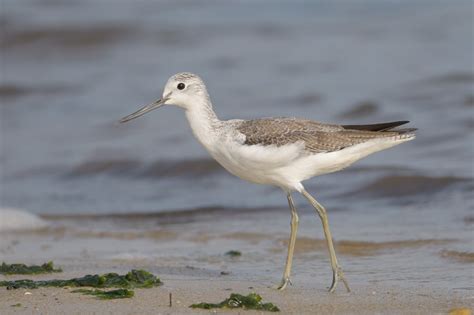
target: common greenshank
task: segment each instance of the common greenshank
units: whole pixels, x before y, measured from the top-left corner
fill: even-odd
[[[371,154],[411,140],[415,138],[414,128],[393,129],[409,122],[402,121],[365,125],[341,125],[321,123],[310,120],[293,118],[267,118],[251,120],[220,120],[214,112],[210,98],[203,80],[197,75],[190,73],[178,73],[167,81],[160,99],[121,119],[121,122],[126,122],[165,105],[173,105],[183,108],[194,135],[210,154],[216,160],[229,172],[247,181],[280,187],[286,194],[291,214],[291,230],[283,278],[277,289],[284,290],[290,281],[290,275],[299,219],[291,194],[295,191],[303,195],[315,209],[321,220],[328,248],[333,275],[330,292],[334,291],[340,279],[349,291],[351,291],[338,262],[334,248],[325,208],[305,190],[302,182],[315,176],[335,172],[347,167],[356,161]]]

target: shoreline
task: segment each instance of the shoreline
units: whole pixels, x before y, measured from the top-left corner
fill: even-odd
[[[344,221],[351,214],[344,211],[331,212],[337,254],[353,292],[347,294],[341,285],[334,295],[325,290],[330,283],[331,272],[327,252],[319,223],[311,211],[301,211],[301,223],[296,245],[292,276],[293,285],[281,292],[271,288],[281,279],[287,247],[289,215],[287,211],[217,211],[210,209],[186,214],[175,220],[167,214],[151,214],[135,216],[76,216],[56,218],[42,216],[49,226],[35,231],[0,232],[0,261],[11,263],[40,264],[51,260],[65,272],[33,276],[6,276],[0,275],[0,279],[60,279],[112,272],[125,273],[133,269],[143,269],[153,273],[165,282],[163,286],[150,289],[135,289],[135,296],[130,299],[103,301],[91,296],[70,293],[71,289],[51,288],[7,290],[0,287],[0,314],[29,313],[101,313],[105,309],[118,314],[146,313],[165,314],[210,313],[208,310],[188,309],[189,305],[202,302],[220,302],[232,293],[247,294],[253,292],[262,295],[264,302],[272,302],[281,309],[281,314],[312,314],[316,312],[333,314],[445,314],[453,308],[473,308],[474,297],[471,277],[466,279],[466,270],[472,268],[473,254],[465,251],[466,241],[460,233],[439,235],[435,238],[418,236],[407,238],[404,232],[390,233],[390,226],[379,231],[377,223],[365,221],[365,226],[370,232],[367,236],[358,229],[351,231],[357,223]],[[231,250],[238,250],[243,254],[235,258],[224,254]],[[174,297],[173,307],[169,307],[169,292]],[[235,312],[239,310],[217,310],[217,313]],[[245,310],[246,314],[263,313]],[[401,229],[394,222],[392,229]],[[11,307],[19,302],[22,307]]]

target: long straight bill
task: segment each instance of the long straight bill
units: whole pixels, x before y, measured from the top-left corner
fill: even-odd
[[[127,122],[131,120],[139,117],[147,113],[164,105],[166,99],[160,99],[150,104],[145,106],[137,111],[121,119],[120,122],[123,123]]]

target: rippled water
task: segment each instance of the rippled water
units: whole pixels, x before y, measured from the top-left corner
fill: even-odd
[[[213,162],[194,139],[181,110],[166,108],[125,125],[116,124],[118,119],[160,96],[162,87],[171,74],[181,71],[198,72],[206,81],[218,115],[222,118],[249,118],[265,116],[298,116],[327,122],[362,123],[407,119],[420,129],[416,140],[365,159],[347,171],[314,179],[305,185],[329,207],[390,217],[407,205],[436,217],[448,210],[461,229],[473,210],[473,121],[472,6],[471,1],[413,1],[400,3],[365,1],[352,4],[345,2],[277,3],[271,6],[266,2],[235,4],[155,1],[150,3],[118,1],[111,7],[110,1],[7,1],[3,3],[1,23],[4,30],[1,43],[3,66],[1,87],[1,201],[3,206],[16,207],[43,214],[113,213],[156,212],[214,206],[252,208],[285,205],[284,197],[278,189],[246,183],[229,175]]]

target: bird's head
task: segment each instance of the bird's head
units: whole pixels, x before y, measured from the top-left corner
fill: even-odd
[[[191,73],[184,72],[176,74],[169,78],[163,90],[162,97],[156,101],[121,119],[120,122],[124,123],[133,119],[141,116],[146,113],[165,105],[172,105],[180,107],[186,110],[190,109],[194,106],[198,106],[202,103],[208,103],[209,97],[203,80],[198,76]]]

